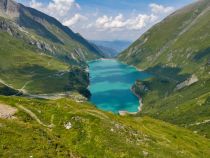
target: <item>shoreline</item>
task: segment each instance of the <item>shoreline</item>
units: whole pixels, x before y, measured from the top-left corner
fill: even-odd
[[[139,114],[142,110],[143,104],[142,98],[137,94],[135,92],[131,87],[131,90],[135,96],[139,99],[139,103],[138,110],[137,112],[131,112],[125,111],[121,110],[123,111],[118,111],[118,113],[120,116],[131,115],[135,115]]]
[[[118,111],[118,112],[120,116],[131,115],[136,115],[140,113],[142,111],[143,103],[142,97],[135,93],[135,92],[132,88],[131,86],[131,89],[130,89],[137,98],[139,99],[139,103],[138,110],[137,112],[131,112],[125,111],[121,110],[123,111]],[[134,68],[138,71],[141,72],[145,70],[141,69],[140,69],[133,65],[129,65],[130,66]],[[121,63],[128,65],[128,64],[126,62],[122,61],[120,61]],[[119,61],[118,59],[115,60],[118,60]]]
[[[125,110],[122,110],[118,111],[118,113],[120,116],[131,115],[136,115],[142,111],[143,102],[141,96],[140,96],[137,94],[135,92],[132,88],[132,86],[130,89],[131,91],[138,99],[139,100],[138,111],[134,112],[130,112]],[[119,61],[120,60],[118,60],[114,58],[99,58],[101,59],[92,60],[88,62],[94,62],[102,60],[115,60]],[[120,62],[125,65],[127,65],[136,69],[137,71],[141,72],[144,71],[132,65],[129,65],[124,62],[120,61]],[[89,84],[88,88],[89,90],[89,86],[90,86]]]

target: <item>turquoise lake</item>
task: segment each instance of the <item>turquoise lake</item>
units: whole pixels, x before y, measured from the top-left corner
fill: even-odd
[[[92,95],[90,101],[98,108],[105,111],[110,111],[116,113],[119,111],[137,112],[138,110],[139,102],[138,98],[134,95],[130,89],[137,79],[141,79],[142,80],[151,76],[147,73],[138,71],[136,68],[127,65],[119,62],[119,61],[112,59],[108,59],[106,60],[99,60],[91,61],[87,64],[89,64],[90,80],[90,84],[89,89]]]

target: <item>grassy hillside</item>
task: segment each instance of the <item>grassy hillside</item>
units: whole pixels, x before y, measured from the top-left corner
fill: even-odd
[[[210,13],[209,9],[210,3],[208,0],[202,0],[175,12],[171,15],[155,26],[143,35],[132,45],[125,51],[119,55],[119,59],[133,65],[145,70],[151,70],[158,67],[169,68],[173,71],[177,71],[178,75],[190,74],[194,73],[199,75],[202,74],[201,78],[202,77],[206,76],[205,72],[208,72],[209,68],[207,64],[210,58],[209,53],[209,36],[210,32],[209,29],[210,19],[209,21]]]
[[[5,84],[14,89],[17,89],[25,93],[39,94],[48,93],[55,93],[73,90],[78,90],[80,86],[86,89],[88,83],[88,79],[83,76],[87,74],[82,69],[80,77],[84,79],[81,83],[80,79],[76,78],[74,74],[70,73],[75,71],[75,68],[52,57],[44,54],[37,49],[27,44],[25,44],[23,40],[15,39],[17,38],[12,37],[5,32],[0,32],[0,44],[1,42],[0,49],[0,81]],[[73,89],[69,84],[72,82],[74,79],[74,85]]]
[[[47,53],[54,54],[63,60],[69,61],[76,64],[83,62],[87,60],[98,58],[101,56],[99,49],[94,45],[92,45],[85,39],[80,35],[76,33],[75,33],[67,27],[62,25],[60,22],[53,18],[47,15],[32,8],[30,8],[20,5],[20,11],[19,9],[20,14],[16,21],[18,25],[22,27],[26,31],[30,32],[30,34],[34,37],[31,40],[33,41],[34,45],[37,45],[36,42],[37,41],[42,44],[46,47],[47,47]]]
[[[73,32],[67,27],[63,26],[59,21],[49,16],[34,9],[26,7],[11,0],[2,0],[0,3],[0,75],[0,83],[7,87],[21,92],[22,93],[33,94],[56,93],[71,91],[77,91],[88,97],[90,94],[87,88],[89,81],[87,72],[85,72],[86,64],[86,60],[95,59],[101,57],[97,47],[92,45],[81,36]],[[8,94],[7,89],[3,88],[2,87],[2,94]],[[7,92],[3,92],[4,89]]]
[[[127,63],[149,72],[153,72],[154,78],[144,81],[138,81],[134,87],[136,93],[143,97],[143,101],[144,103],[142,113],[160,119],[189,128],[210,138],[210,111],[209,107],[210,77],[210,51],[209,47],[210,37],[210,9],[210,0],[202,0],[177,11],[169,16],[161,22],[153,27],[143,35],[132,45],[125,51],[120,54],[118,58]]]
[[[80,64],[87,60],[96,58],[101,57],[101,55],[97,47],[91,44],[79,34],[75,33],[70,29],[68,27],[64,26],[58,21],[54,18],[32,8],[26,7],[11,0],[2,0],[0,3],[0,30],[8,32],[11,35],[19,38],[24,39],[25,43],[27,43],[36,47],[42,51],[43,53],[51,55],[58,58],[63,61],[73,64]]]
[[[122,117],[114,115],[110,113],[103,112],[98,110],[88,103],[76,103],[75,101],[68,99],[62,99],[54,101],[50,100],[43,100],[29,99],[17,97],[0,97],[0,104],[6,104],[18,109],[14,119],[0,119],[0,156],[3,157],[64,157],[111,157],[166,157],[201,157],[206,158],[210,156],[210,145],[209,140],[190,131],[170,124],[147,117]],[[64,125],[69,124],[71,125],[70,129],[66,129]]]

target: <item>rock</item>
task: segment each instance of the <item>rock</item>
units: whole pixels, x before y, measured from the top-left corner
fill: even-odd
[[[192,84],[197,82],[198,80],[197,76],[193,75],[191,77],[184,81],[178,84],[177,85],[175,89],[175,90],[179,90],[187,86],[193,85]]]
[[[171,53],[173,52],[169,53],[167,59],[169,63],[173,58],[173,53]]]
[[[42,46],[40,42],[36,42],[36,47],[41,50],[42,50]]]
[[[145,157],[146,157],[150,154],[146,151],[143,151],[144,158]]]
[[[79,116],[75,116],[71,118],[72,120],[77,121],[81,121],[83,119]]]
[[[1,0],[0,3],[0,15],[6,16],[10,18],[17,18],[19,15],[19,4],[15,2],[12,0]]]
[[[72,126],[71,122],[69,122],[65,124],[64,127],[68,130],[72,128]]]

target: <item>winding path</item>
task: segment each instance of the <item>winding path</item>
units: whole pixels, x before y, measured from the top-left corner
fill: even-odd
[[[45,127],[52,128],[55,126],[52,122],[53,122],[53,120],[54,116],[52,114],[51,120],[51,124],[49,125],[44,124],[33,112],[21,105],[17,105],[17,107],[21,109],[28,114],[34,119],[41,125]]]

